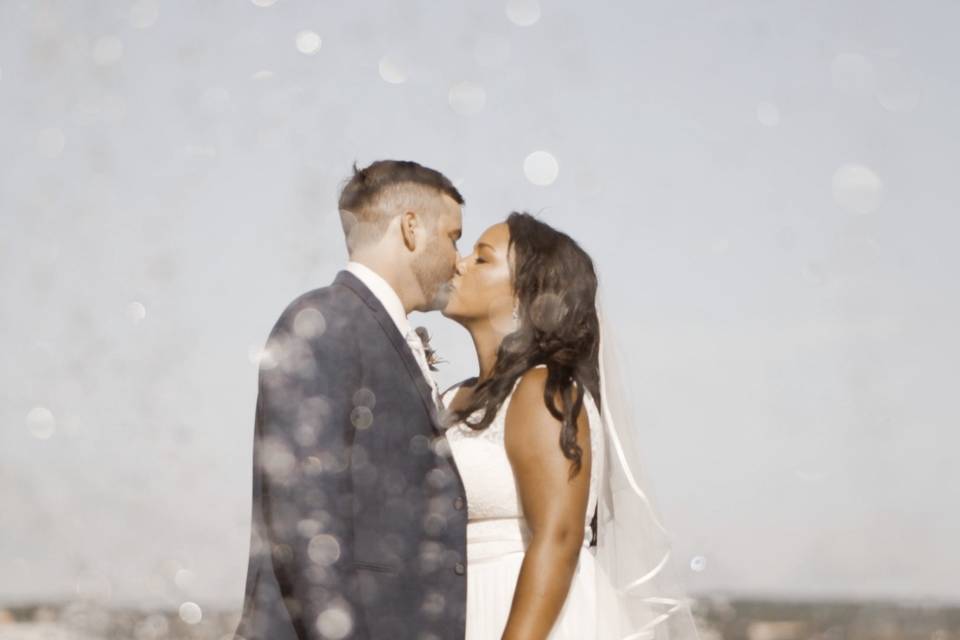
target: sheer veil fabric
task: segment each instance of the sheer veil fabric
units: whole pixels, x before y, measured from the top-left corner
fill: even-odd
[[[673,574],[671,563],[671,536],[661,523],[649,498],[649,486],[643,475],[626,400],[633,388],[616,362],[617,346],[601,310],[601,299],[598,291],[597,306],[600,323],[600,388],[601,420],[604,430],[606,472],[602,473],[598,495],[597,540],[595,559],[597,640],[699,640],[699,635],[685,594]]]

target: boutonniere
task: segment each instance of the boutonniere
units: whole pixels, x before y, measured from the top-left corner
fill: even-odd
[[[430,336],[425,326],[419,326],[414,329],[420,339],[423,346],[428,366],[431,371],[437,371],[438,369],[435,365],[446,361],[440,358],[434,349],[430,347]]]

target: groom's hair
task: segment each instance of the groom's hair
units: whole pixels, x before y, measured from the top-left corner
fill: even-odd
[[[394,216],[380,206],[387,198],[418,199],[426,193],[434,195],[446,194],[459,204],[464,205],[464,199],[448,178],[441,173],[412,161],[379,160],[360,170],[354,162],[353,174],[342,187],[339,199],[339,211],[349,253],[359,246],[381,239]]]

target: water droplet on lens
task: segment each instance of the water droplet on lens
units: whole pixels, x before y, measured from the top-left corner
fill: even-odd
[[[486,101],[486,92],[481,86],[468,82],[461,82],[451,87],[448,94],[448,101],[452,109],[458,114],[468,116],[475,115],[484,109]]]
[[[869,168],[859,164],[846,164],[837,169],[833,176],[832,185],[833,196],[836,203],[851,212],[858,214],[865,214],[874,211],[880,204],[883,193],[883,184],[879,177]]]
[[[199,623],[202,618],[202,610],[195,602],[183,602],[179,608],[179,617],[186,623],[192,625]]]
[[[327,534],[320,534],[312,537],[308,545],[308,555],[313,562],[323,566],[328,566],[333,564],[339,559],[341,551],[339,543],[334,536]]]
[[[55,433],[56,427],[56,422],[51,411],[44,407],[35,407],[28,412],[27,417],[28,427],[31,435],[39,439],[48,439]]]
[[[193,571],[183,568],[177,570],[174,576],[174,582],[178,588],[186,590],[192,587],[196,577]]]
[[[325,332],[326,326],[325,318],[321,311],[311,307],[307,307],[297,313],[294,320],[293,327],[295,333],[302,338],[306,339],[320,336]]]
[[[308,55],[312,55],[319,51],[323,42],[320,37],[316,32],[308,30],[304,30],[297,33],[295,41],[297,49],[302,53]]]
[[[524,162],[523,167],[526,178],[532,183],[539,186],[547,186],[553,183],[557,178],[559,171],[559,164],[555,157],[550,153],[546,151],[535,151],[527,156]]]
[[[372,409],[375,407],[376,399],[375,393],[367,387],[362,387],[353,394],[352,400],[355,406],[364,406]]]
[[[539,4],[537,0],[508,0],[506,7],[506,14],[509,20],[514,24],[518,26],[529,26],[534,24],[539,20],[541,13]]]
[[[351,412],[350,418],[352,423],[356,428],[361,430],[369,428],[372,424],[373,420],[373,412],[367,407],[363,406],[359,406],[354,408]]]
[[[706,557],[699,555],[693,557],[690,562],[690,566],[693,571],[697,572],[701,572],[705,570],[706,566]]]
[[[142,303],[134,301],[129,303],[127,306],[127,316],[133,324],[138,324],[146,318],[146,311],[145,307]]]
[[[777,106],[769,102],[760,102],[757,108],[757,117],[761,124],[768,127],[774,127],[778,125],[780,120],[780,114]]]
[[[157,20],[159,16],[159,8],[157,4],[154,0],[140,0],[132,5],[129,12],[129,22],[132,27],[140,29],[146,29],[152,26]]]
[[[385,55],[379,62],[378,68],[381,78],[385,81],[391,84],[401,84],[407,81],[407,73],[397,61]]]
[[[346,605],[336,605],[326,609],[317,616],[316,627],[324,637],[333,640],[340,640],[348,636],[351,632],[353,628],[353,618]]]

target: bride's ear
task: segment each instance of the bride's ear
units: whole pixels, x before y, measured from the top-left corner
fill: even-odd
[[[420,220],[415,212],[411,211],[406,211],[400,215],[400,228],[401,234],[404,244],[409,251],[415,251],[417,243],[416,240],[416,232],[417,228],[420,224]]]

